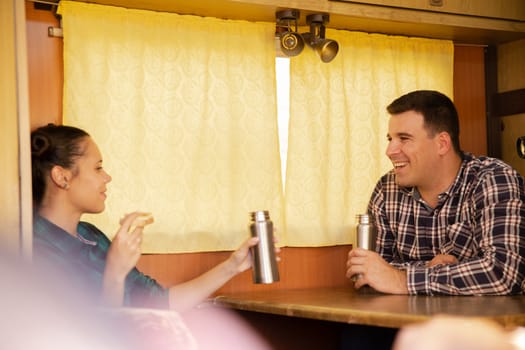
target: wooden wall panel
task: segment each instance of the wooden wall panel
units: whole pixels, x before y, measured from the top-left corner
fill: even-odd
[[[218,292],[246,291],[326,287],[350,285],[350,281],[345,276],[347,255],[351,247],[343,245],[342,246],[307,248],[298,248],[284,247],[279,255],[281,259],[279,263],[280,281],[273,284],[253,284],[251,270],[242,273],[223,286]],[[195,277],[229,257],[230,252],[208,252],[206,253],[173,254],[143,255],[137,265],[140,270],[156,278],[158,282],[166,286],[188,280]]]
[[[525,88],[525,40],[521,40],[498,46],[497,52],[498,56],[497,71],[498,69],[498,92],[514,91]],[[525,113],[511,115],[500,118],[502,127],[501,134],[501,143],[502,159],[514,167],[523,176],[525,176],[525,159],[519,158],[516,148],[516,142],[518,137],[525,136]]]
[[[460,145],[463,150],[479,155],[487,155],[487,133],[485,104],[484,52],[485,48],[480,46],[467,46],[455,45],[454,60],[454,99],[458,112],[460,120]]]
[[[521,0],[472,0],[450,1],[442,1],[442,5],[432,5],[432,1],[410,0],[341,0],[351,3],[364,3],[381,6],[398,8],[415,9],[432,12],[437,12],[462,15],[469,16],[507,19],[521,21],[525,16],[525,3]]]
[[[62,39],[47,36],[49,26],[59,27],[59,21],[51,10],[36,10],[33,2],[26,1],[26,19],[27,41],[29,80],[29,90],[31,125],[31,129],[50,123],[61,123],[62,119],[62,98],[63,72]]]
[[[19,150],[18,137],[19,127],[18,123],[19,113],[19,107],[17,94],[19,90],[19,85],[17,81],[16,21],[15,15],[16,9],[15,1],[1,1],[0,6],[0,29],[1,33],[0,46],[0,162],[1,171],[0,194],[0,220],[2,224],[0,228],[0,247],[3,251],[18,252],[20,248],[20,207],[19,158]]]
[[[437,8],[428,6],[429,0],[367,0],[356,1],[308,0],[210,0],[188,1],[158,0],[139,1],[121,0],[89,0],[95,3],[152,10],[156,11],[215,17],[219,18],[271,22],[275,21],[275,12],[281,9],[291,8],[300,9],[299,26],[306,25],[306,16],[315,13],[330,13],[329,28],[375,33],[454,40],[455,42],[473,44],[496,44],[525,38],[525,23],[522,16],[524,12],[523,0],[443,0],[444,12],[428,11],[427,8]],[[404,6],[414,8],[394,8],[393,3],[404,3]],[[472,16],[447,13],[448,11],[476,15]],[[373,2],[386,5],[384,6],[367,4],[363,2]],[[513,21],[498,18],[513,18]]]
[[[51,122],[60,123],[62,119],[62,90],[63,80],[62,39],[47,37],[47,26],[58,26],[58,21],[51,11],[34,10],[33,2],[26,2],[28,47],[31,124],[32,128]],[[344,276],[346,259],[350,246],[335,246],[314,248],[282,248],[280,266],[281,282],[269,285],[257,285],[252,283],[250,270],[241,274],[226,284],[219,292],[303,288],[326,286],[335,286],[350,285],[349,280]],[[461,117],[461,142],[464,149],[480,154],[486,153],[485,139],[485,127],[483,65],[483,47],[456,47],[454,97]],[[204,253],[143,255],[138,264],[139,269],[155,278],[164,285],[169,285],[190,279],[209,269],[229,256],[230,252],[204,252]]]
[[[525,88],[525,40],[520,40],[499,45],[497,48],[498,62],[497,66],[498,76],[497,84],[499,93]]]

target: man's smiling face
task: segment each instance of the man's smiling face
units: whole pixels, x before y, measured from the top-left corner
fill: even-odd
[[[389,142],[386,150],[386,154],[392,162],[396,176],[396,181],[400,186],[407,187],[419,187],[431,183],[432,176],[435,176],[434,170],[436,166],[438,158],[438,143],[436,140],[437,135],[430,135],[424,125],[424,118],[422,114],[414,111],[407,111],[402,113],[393,115],[390,118],[387,138]]]

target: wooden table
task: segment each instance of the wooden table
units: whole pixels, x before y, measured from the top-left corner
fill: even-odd
[[[410,323],[425,321],[437,314],[445,314],[465,317],[487,319],[494,321],[506,327],[525,326],[525,296],[414,296],[381,294],[374,291],[357,291],[350,287],[338,288],[291,290],[278,290],[240,293],[220,295],[214,298],[213,303],[235,309],[269,314],[289,316],[346,323],[398,328]]]

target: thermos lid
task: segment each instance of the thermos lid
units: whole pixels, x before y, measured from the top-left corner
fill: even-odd
[[[261,210],[259,211],[255,211],[250,213],[251,219],[254,221],[264,221],[269,219],[269,211],[267,210]]]
[[[363,224],[367,224],[371,222],[372,220],[371,216],[368,214],[358,214],[356,216],[358,223]]]

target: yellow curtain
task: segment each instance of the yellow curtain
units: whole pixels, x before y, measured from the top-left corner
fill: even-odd
[[[248,235],[249,211],[268,209],[276,227],[284,227],[276,110],[274,24],[231,21],[65,1],[60,1],[59,11],[63,19],[64,43],[64,123],[80,127],[89,132],[100,147],[107,171],[112,175],[105,213],[82,218],[95,224],[111,237],[117,229],[119,218],[125,213],[137,210],[152,212],[156,222],[146,228],[143,251],[153,253],[228,250],[236,248]],[[278,233],[283,244],[287,241],[282,230]]]
[[[453,44],[448,41],[432,40],[371,34],[327,29],[325,37],[339,41],[340,52],[330,64],[322,63],[313,51],[306,47],[301,55],[291,59],[290,72],[290,118],[285,203],[288,246],[320,246],[353,243],[355,238],[355,215],[364,212],[374,186],[379,177],[391,168],[391,164],[385,155],[388,115],[385,108],[394,99],[403,94],[416,89],[429,89],[438,90],[453,98]]]

